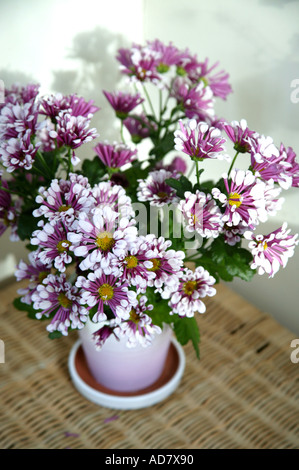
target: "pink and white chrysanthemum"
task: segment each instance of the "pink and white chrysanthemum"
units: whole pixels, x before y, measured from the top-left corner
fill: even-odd
[[[208,58],[204,62],[200,62],[198,69],[190,71],[189,76],[190,79],[195,82],[202,80],[205,85],[210,87],[213,93],[213,95],[225,100],[232,91],[231,85],[228,83],[229,74],[222,70],[219,71],[212,75],[212,71],[220,64],[217,62],[211,66],[208,65]]]
[[[78,97],[75,93],[67,96],[58,93],[47,96],[44,96],[41,100],[41,107],[40,114],[43,114],[55,121],[60,112],[67,112],[74,116],[82,116],[91,119],[94,113],[100,109],[96,106],[95,107],[93,100],[86,102],[84,98]]]
[[[144,113],[139,114],[135,114],[126,118],[123,122],[124,125],[130,133],[132,142],[136,144],[140,143],[143,139],[149,137],[152,130],[156,130],[157,126],[154,122],[148,120]]]
[[[223,144],[227,141],[221,136],[221,132],[218,128],[210,127],[204,122],[200,122],[198,123],[193,119],[185,126],[182,121],[179,121],[180,129],[175,131],[175,149],[183,152],[190,156],[194,160],[201,161],[207,158],[216,159],[214,158],[222,159],[227,157],[221,153],[224,149]]]
[[[137,304],[131,309],[128,320],[120,323],[116,330],[117,337],[125,337],[127,340],[126,346],[130,348],[136,347],[139,344],[144,347],[149,346],[152,342],[154,336],[162,332],[161,328],[153,324],[151,317],[146,312],[153,310],[153,305],[147,303],[147,296],[141,296]]]
[[[57,270],[64,273],[66,269],[66,265],[72,263],[72,257],[69,250],[71,242],[67,240],[67,231],[63,224],[59,223],[54,226],[49,223],[46,223],[41,230],[37,230],[32,233],[31,244],[36,245],[41,248],[41,250],[38,255],[39,258],[44,265],[52,263]]]
[[[80,213],[78,220],[78,224],[76,228],[76,232],[68,232],[68,239],[72,244],[71,250],[74,251],[75,256],[84,258],[80,264],[80,269],[84,270],[92,268],[95,264],[99,264],[106,274],[110,274],[112,271],[111,261],[116,257],[124,255],[128,247],[137,238],[137,230],[134,225],[135,221],[124,217],[119,218],[119,214],[113,211],[110,207],[107,206],[102,209],[99,209],[89,216],[84,212]]]
[[[30,170],[34,162],[35,156],[41,144],[41,141],[34,145],[31,142],[31,130],[28,129],[20,138],[11,138],[5,142],[2,142],[0,149],[0,160],[6,168],[9,173],[11,173],[15,170],[21,169]]]
[[[183,108],[185,115],[188,119],[195,119],[198,121],[205,121],[213,117],[215,112],[214,109],[213,93],[209,87],[205,87],[203,83],[200,83],[194,86],[181,77],[177,77],[171,87],[170,94]]]
[[[118,325],[118,324],[117,320],[113,319],[108,322],[107,322],[96,331],[95,331],[92,336],[94,343],[95,341],[95,346],[97,350],[101,350],[103,346],[109,337],[113,335],[118,341],[120,339],[116,333]]]
[[[74,116],[66,112],[60,112],[56,119],[57,123],[56,130],[49,133],[50,137],[55,138],[59,147],[62,146],[68,146],[73,149],[72,160],[73,166],[80,162],[79,161],[78,157],[75,156],[74,149],[79,147],[85,143],[90,142],[98,136],[97,130],[94,128],[90,128],[90,119],[84,116]]]
[[[272,180],[280,185],[284,189],[289,189],[292,185],[293,178],[288,172],[291,166],[290,162],[286,160],[284,152],[280,152],[276,146],[275,146],[271,137],[260,136],[253,140],[252,139],[251,150],[251,165],[252,171],[264,181]]]
[[[96,323],[107,320],[107,316],[104,312],[104,306],[108,306],[111,310],[118,321],[126,320],[129,319],[131,309],[137,305],[136,292],[129,290],[129,285],[128,281],[121,278],[120,273],[106,275],[102,269],[98,268],[88,274],[87,278],[79,275],[76,282],[76,286],[81,289],[81,304],[86,305],[88,310],[94,307],[97,307],[97,311],[93,316],[92,321]]]
[[[179,201],[175,190],[166,183],[166,179],[171,178],[176,178],[180,175],[163,169],[150,172],[145,180],[138,180],[139,184],[137,191],[137,197],[140,202],[149,201],[151,206],[156,206],[161,207],[167,204],[175,203]]]
[[[5,140],[12,138],[17,138],[21,136],[29,129],[34,135],[38,126],[37,122],[38,116],[38,105],[32,102],[28,102],[23,105],[17,104],[8,104],[2,108],[0,116],[0,139]]]
[[[244,235],[246,239],[250,240],[248,247],[251,251],[254,259],[251,265],[251,269],[257,269],[260,275],[267,273],[271,279],[278,271],[281,267],[285,267],[289,258],[293,256],[295,247],[298,243],[298,234],[292,236],[285,222],[280,228],[265,236],[263,235],[256,235],[252,232],[246,232]]]
[[[138,237],[131,245],[129,249],[122,255],[113,260],[112,263],[122,271],[122,277],[137,289],[137,293],[141,292],[144,293],[148,285],[148,282],[154,280],[156,276],[155,272],[151,270],[153,263],[148,260],[149,243],[147,241],[144,237]]]
[[[280,154],[284,157],[283,159],[284,163],[288,165],[285,169],[285,171],[286,175],[292,178],[292,186],[295,187],[299,187],[299,164],[296,160],[296,155],[292,148],[290,147],[286,148],[282,143],[279,150]]]
[[[52,317],[51,323],[47,327],[48,332],[60,331],[65,337],[68,333],[68,329],[82,329],[88,317],[88,310],[80,304],[81,297],[78,288],[67,281],[64,274],[57,275],[49,274],[43,281],[43,283],[38,285],[34,293],[32,294],[33,308],[40,311],[36,313],[36,318],[40,319],[44,316],[48,318]]]
[[[128,49],[119,49],[118,54],[116,58],[121,64],[120,68],[122,72],[128,76],[132,81],[145,82],[147,81],[155,83],[159,82],[160,78],[158,73],[156,69],[157,61],[161,55],[158,52],[147,46],[144,47],[139,45],[134,44],[132,48]]]
[[[95,200],[95,209],[92,209],[92,212],[98,208],[103,208],[108,205],[113,211],[120,213],[122,217],[126,217],[129,218],[134,217],[135,214],[133,209],[132,202],[130,197],[126,195],[126,191],[122,186],[118,185],[112,185],[110,181],[105,181],[97,184],[93,186],[92,190],[92,194]]]
[[[216,290],[213,286],[216,281],[203,267],[199,266],[193,271],[189,269],[185,268],[183,273],[181,273],[178,284],[175,289],[168,286],[163,290],[162,297],[165,299],[170,299],[168,306],[171,308],[170,314],[177,314],[182,317],[193,317],[196,312],[203,313],[206,311],[206,307],[201,299],[207,296],[213,296],[216,294]]]
[[[66,227],[71,227],[79,213],[83,212],[87,212],[95,205],[95,200],[92,195],[90,187],[86,183],[84,178],[80,178],[71,174],[69,180],[69,181],[53,179],[50,186],[47,190],[43,186],[39,190],[39,194],[36,198],[36,202],[40,204],[40,207],[33,211],[33,215],[36,217],[44,216],[53,225],[61,221]]]
[[[133,150],[128,146],[124,144],[119,143],[115,143],[112,145],[105,141],[106,142],[101,142],[97,144],[94,150],[106,167],[115,169],[120,168],[129,163],[131,163],[136,159],[137,149]]]
[[[227,194],[222,193],[218,188],[213,188],[212,193],[213,197],[221,202],[222,206],[225,210],[222,220],[229,226],[236,226],[242,223],[246,225],[257,225],[259,221],[264,222],[267,220],[267,212],[265,206],[265,192],[266,186],[264,182],[254,176],[254,174],[250,171],[236,170],[232,170],[229,183],[227,174],[223,175],[224,182]]]
[[[231,124],[225,123],[221,124],[224,131],[225,131],[229,138],[234,144],[234,149],[239,152],[242,153],[250,152],[251,148],[251,139],[254,138],[255,132],[250,130],[247,126],[247,122],[245,119],[241,119],[240,122],[236,121],[232,121]]]
[[[0,189],[0,237],[10,226],[11,230],[10,239],[12,241],[19,241],[19,237],[17,233],[18,226],[17,222],[20,208],[20,201],[13,202],[11,195],[9,192],[9,187],[7,181],[2,179],[2,173],[0,169],[0,180],[1,186],[5,189]]]
[[[51,268],[53,264],[49,263],[46,264],[42,263],[38,256],[39,254],[39,250],[28,253],[29,264],[25,263],[22,259],[17,266],[15,272],[16,280],[19,281],[26,279],[29,279],[29,283],[28,287],[24,288],[18,290],[18,294],[22,295],[21,302],[31,305],[32,301],[32,295],[35,291],[38,285],[42,283],[45,278],[51,273]]]
[[[125,93],[121,91],[111,93],[104,91],[103,92],[106,98],[112,107],[115,111],[117,117],[121,119],[127,118],[128,114],[140,104],[145,100],[138,93],[134,95],[129,93]]]
[[[186,229],[190,232],[196,231],[198,233],[203,237],[211,237],[216,238],[219,234],[223,225],[222,218],[222,214],[216,203],[210,194],[206,194],[198,190],[194,194],[190,192],[184,192],[185,199],[180,201],[178,208],[182,213],[186,222]]]
[[[182,269],[185,253],[182,251],[176,251],[172,249],[169,249],[172,243],[170,240],[166,240],[162,237],[157,238],[152,234],[144,236],[144,242],[148,245],[147,258],[152,264],[151,268],[147,268],[150,272],[154,272],[156,276],[153,280],[148,280],[148,286],[155,287],[158,292],[160,292],[163,285],[168,285],[172,286],[177,284],[180,273]]]
[[[224,237],[224,242],[231,246],[234,246],[241,241],[241,239],[246,231],[248,231],[249,228],[253,230],[256,227],[252,226],[243,225],[242,221],[239,225],[233,226],[229,226],[225,223],[224,225],[221,232]]]

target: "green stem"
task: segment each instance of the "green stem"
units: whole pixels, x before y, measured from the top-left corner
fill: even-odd
[[[199,176],[199,164],[198,160],[195,161],[196,165],[196,175],[198,187],[200,185]]]
[[[228,178],[230,174],[235,162],[237,157],[239,153],[239,151],[237,151],[230,166],[228,173]]]
[[[123,120],[121,120],[121,126],[120,130],[121,138],[122,141],[125,145],[125,141],[123,131],[124,129]]]
[[[152,102],[151,101],[149,94],[144,84],[143,88],[148,102],[152,112],[154,118],[156,119],[155,113]]]

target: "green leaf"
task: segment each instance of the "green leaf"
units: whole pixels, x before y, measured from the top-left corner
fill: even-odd
[[[21,240],[29,240],[32,236],[32,232],[38,228],[37,223],[38,219],[32,215],[32,213],[35,208],[36,207],[32,207],[28,209],[27,209],[21,213],[18,219],[18,225],[17,232]]]
[[[51,339],[57,339],[62,337],[62,333],[59,331],[54,331],[50,333],[49,332],[48,337]]]
[[[184,176],[182,175],[179,179],[171,178],[165,180],[166,184],[175,189],[177,194],[179,198],[183,199],[186,191],[191,191],[192,193],[192,185],[190,181]]]
[[[199,347],[200,338],[200,334],[197,322],[195,317],[187,318],[189,317],[181,317],[175,316],[174,325],[174,331],[178,340],[180,344],[185,345],[191,340],[198,359],[200,358]]]
[[[155,156],[157,160],[161,160],[164,156],[174,149],[174,137],[172,132],[168,133],[166,133],[164,137],[161,139],[159,141],[151,150],[149,153],[150,156]]]
[[[14,299],[13,304],[16,309],[22,311],[26,311],[27,313],[28,318],[30,318],[36,320],[36,314],[38,311],[33,308],[32,304],[28,305],[30,304],[23,303],[21,300],[21,297]],[[47,317],[45,317],[40,320],[43,320]]]
[[[107,172],[107,169],[98,156],[95,156],[93,160],[85,160],[82,165],[82,172],[81,172],[84,176],[88,178],[90,184],[93,185],[98,183]]]

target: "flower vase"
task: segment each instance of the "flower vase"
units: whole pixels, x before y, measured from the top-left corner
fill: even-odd
[[[164,326],[161,334],[156,334],[150,345],[146,347],[139,344],[131,348],[127,346],[127,338],[123,337],[118,340],[112,334],[106,341],[100,350],[96,349],[92,335],[99,328],[99,324],[95,324],[89,321],[79,333],[79,341],[74,345],[69,358],[69,369],[74,384],[80,393],[90,400],[100,405],[111,408],[126,409],[141,408],[149,406],[162,400],[174,392],[182,377],[185,365],[185,358],[183,349],[173,337],[172,329],[168,325]]]

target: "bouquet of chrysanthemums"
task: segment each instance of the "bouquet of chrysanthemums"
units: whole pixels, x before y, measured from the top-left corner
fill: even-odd
[[[221,280],[230,281],[237,276],[248,282],[256,272],[273,277],[293,254],[297,239],[284,224],[271,233],[264,234],[260,224],[278,211],[282,204],[281,191],[299,185],[299,166],[292,148],[274,144],[272,139],[248,128],[245,120],[229,123],[215,116],[215,99],[225,99],[232,90],[225,72],[185,50],[155,40],[118,51],[117,60],[127,88],[117,91],[102,91],[120,123],[119,142],[100,141],[98,131],[90,126],[92,117],[100,108],[76,94],[39,96],[39,85],[15,86],[5,91],[5,102],[0,105],[0,162],[0,235],[9,227],[12,240],[28,240],[28,260],[20,262],[16,269],[17,281],[28,279],[28,286],[20,290],[14,305],[36,319],[48,318],[47,329],[51,338],[67,335],[72,330],[84,328],[87,320],[100,325],[94,334],[95,346],[101,348],[108,336],[126,337],[129,348],[139,343],[147,347],[165,324],[171,325],[180,343],[185,344],[191,340],[198,355],[199,332],[196,315],[206,311],[204,297],[216,295],[215,285]],[[227,160],[227,170],[217,182],[203,178],[206,160]],[[94,139],[94,156],[79,161],[77,149]],[[230,157],[225,149],[227,142],[234,151]]]

